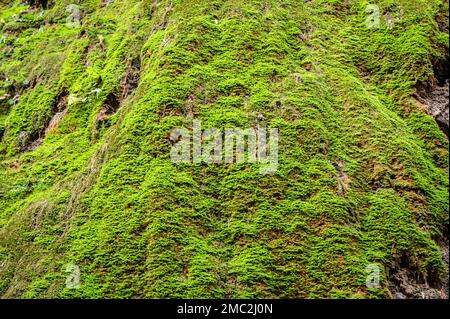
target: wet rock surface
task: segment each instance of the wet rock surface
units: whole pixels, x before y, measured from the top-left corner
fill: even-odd
[[[450,80],[446,79],[442,86],[437,81],[431,85],[422,86],[417,89],[417,93],[415,97],[424,107],[427,113],[435,118],[438,124],[447,136],[449,132],[449,81]]]

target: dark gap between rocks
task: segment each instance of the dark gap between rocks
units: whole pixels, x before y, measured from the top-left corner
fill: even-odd
[[[27,3],[32,7],[37,7],[42,6],[42,9],[46,10],[48,7],[48,0],[29,0],[25,2]]]
[[[38,148],[42,143],[46,135],[51,131],[58,126],[61,121],[66,113],[67,101],[69,94],[68,90],[66,88],[62,88],[61,92],[57,96],[53,105],[50,111],[51,112],[50,117],[46,122],[43,128],[32,132],[28,133],[24,131],[19,134],[18,141],[19,146],[21,152],[25,152],[32,151]]]
[[[122,93],[121,96],[121,100],[125,99],[134,92],[134,90],[138,87],[140,79],[140,76],[141,62],[139,58],[135,58],[129,65],[125,76],[120,85]]]
[[[416,87],[416,91],[413,97],[423,105],[427,113],[435,118],[436,122],[448,138],[449,134],[449,61],[448,57],[444,60],[433,61],[435,77],[424,83],[419,83]]]
[[[114,93],[112,92],[108,94],[102,107],[95,120],[94,127],[94,135],[97,136],[100,128],[107,128],[110,126],[109,121],[110,117],[118,112],[124,100],[128,97],[135,91],[139,84],[140,80],[140,76],[141,62],[139,58],[136,58],[129,62],[127,68],[126,73],[123,79],[120,83],[120,93]]]

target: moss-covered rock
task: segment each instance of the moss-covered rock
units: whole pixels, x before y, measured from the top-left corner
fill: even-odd
[[[447,269],[439,250],[448,235],[448,138],[414,98],[416,88],[443,74],[435,68],[448,60],[448,1],[434,0],[374,1],[375,7],[365,0],[304,1],[292,0],[182,0],[75,1],[49,1],[45,8],[18,1],[0,1],[0,296],[19,298],[388,298],[408,291],[393,289],[393,274],[408,268],[411,284],[426,284],[441,291]],[[201,120],[204,128],[252,127],[257,121],[279,129],[279,167],[274,175],[260,175],[258,164],[218,165],[171,163],[169,133],[176,127],[192,128],[192,119]],[[66,265],[78,265],[82,279],[78,290],[66,286]],[[366,281],[370,264],[380,268],[380,288],[367,287]],[[380,11],[378,25],[373,20],[374,8]]]

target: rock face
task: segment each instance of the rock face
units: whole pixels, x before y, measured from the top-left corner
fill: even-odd
[[[448,299],[448,284],[434,286],[429,283],[418,275],[417,273],[406,268],[404,268],[392,272],[389,279],[389,288],[393,298],[396,299]]]
[[[388,285],[392,299],[448,299],[449,295],[449,282],[448,278],[449,254],[449,243],[448,238],[443,238],[437,242],[438,247],[446,266],[447,271],[445,275],[444,274],[441,281],[433,273],[429,273],[425,276],[422,274],[415,268],[407,254],[404,255],[391,265],[391,267],[388,272]]]
[[[367,11],[368,0],[303,1],[297,0],[204,0],[48,1],[47,10],[41,10],[47,1],[0,1],[0,298],[137,298],[445,298],[448,243],[441,243],[448,233],[449,215],[449,141],[431,116],[448,131],[448,85],[445,61],[447,54],[448,0],[409,0],[395,6],[380,0],[376,15]],[[266,166],[254,161],[218,163],[198,162],[178,163],[170,159],[176,145],[185,139],[171,133],[182,130],[198,145],[215,144],[194,131],[225,133],[227,129],[259,129],[279,129],[278,143],[258,143],[259,156],[277,149],[278,169],[267,176],[259,173]],[[430,85],[417,87],[416,100],[412,97],[418,80],[432,76],[436,79]],[[78,289],[66,284],[80,274]],[[247,136],[245,155],[250,155],[251,136]],[[418,100],[422,111],[412,106]]]
[[[434,117],[441,128],[445,133],[448,137],[449,131],[449,81],[447,78],[444,83],[441,87],[436,81],[433,85],[426,87],[419,88],[416,96],[417,100],[425,106],[426,112]]]

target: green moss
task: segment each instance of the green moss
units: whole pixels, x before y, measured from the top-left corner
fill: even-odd
[[[0,102],[0,264],[0,295],[6,297],[45,298],[388,298],[388,269],[403,260],[424,278],[442,278],[446,269],[435,242],[448,232],[448,140],[431,117],[418,111],[411,97],[415,85],[433,76],[433,62],[448,56],[448,40],[434,19],[445,10],[438,1],[377,1],[383,14],[389,12],[397,19],[391,29],[383,21],[378,29],[366,29],[366,1],[353,1],[348,8],[343,1],[277,1],[273,0],[161,1],[153,2],[135,0],[104,5],[101,1],[82,1],[82,25],[73,29],[66,24],[68,1],[60,1],[44,12],[30,10],[18,22],[16,17],[28,8],[16,2],[0,13],[1,40],[0,97],[15,92]],[[220,165],[173,164],[170,160],[170,131],[178,127],[192,127],[192,117],[202,121],[203,128],[251,127],[260,119],[265,126],[280,128],[279,166],[275,175],[260,175],[258,164]],[[68,263],[80,266],[82,286],[75,290],[64,287]],[[366,288],[367,266],[373,264],[381,266],[380,290]],[[44,133],[60,101],[66,111],[60,123],[48,134]],[[112,97],[119,103],[119,109],[100,119]],[[31,141],[42,137],[42,143],[32,151],[24,151]],[[125,91],[131,77],[138,80],[135,90]]]

